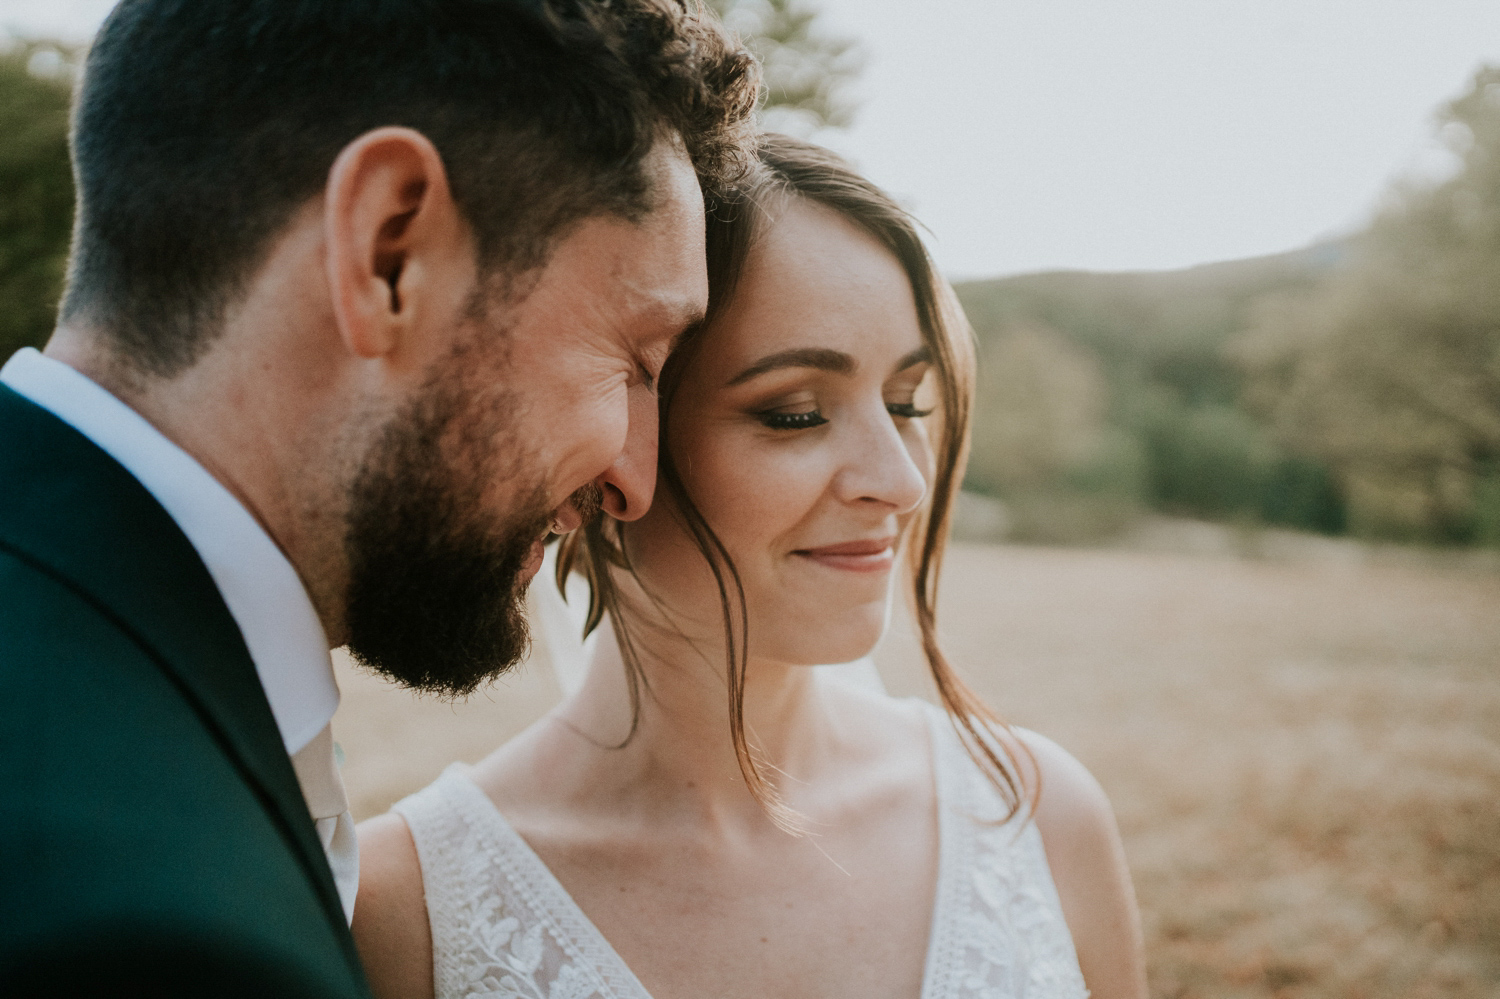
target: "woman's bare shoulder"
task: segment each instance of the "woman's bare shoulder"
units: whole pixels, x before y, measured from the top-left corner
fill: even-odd
[[[1097,844],[1118,836],[1111,806],[1105,792],[1087,768],[1065,749],[1050,738],[1028,729],[1016,728],[1011,730],[1034,760],[1040,779],[1040,795],[1035,817],[1050,851],[1054,841],[1060,846],[1076,842],[1080,845]]]
[[[419,857],[407,823],[396,813],[387,813],[359,824],[360,880],[351,929],[367,973],[375,999],[433,999],[432,944]]]
[[[1138,911],[1115,816],[1105,792],[1087,768],[1053,740],[1027,730],[1015,731],[1035,760],[1041,787],[1035,817],[1084,977],[1094,999],[1140,999],[1146,995],[1142,936]]]

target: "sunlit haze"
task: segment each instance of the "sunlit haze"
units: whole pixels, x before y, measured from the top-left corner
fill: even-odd
[[[1500,60],[1500,4],[1492,0],[1130,0],[820,0],[826,31],[859,39],[867,55],[854,128],[821,136],[912,207],[933,232],[933,247],[945,271],[958,278],[1055,268],[1156,269],[1284,250],[1359,227],[1395,177],[1440,172],[1447,161],[1434,137],[1433,110],[1460,91],[1477,64]],[[112,4],[103,0],[0,0],[0,25],[16,33],[86,39]]]

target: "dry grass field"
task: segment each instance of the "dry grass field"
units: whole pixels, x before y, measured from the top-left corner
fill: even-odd
[[[957,546],[950,555],[942,610],[949,654],[1007,718],[1052,735],[1092,769],[1112,797],[1123,829],[1145,923],[1153,997],[1500,997],[1500,573],[1341,558],[1166,554],[1140,551]],[[451,759],[473,760],[549,708],[559,695],[549,669],[534,666],[465,705],[416,701],[340,663],[345,699],[335,726],[348,757],[345,773],[357,816],[370,815],[431,779]],[[897,625],[877,656],[893,693],[925,691],[909,630]]]

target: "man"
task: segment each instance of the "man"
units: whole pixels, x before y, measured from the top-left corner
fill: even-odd
[[[79,202],[67,291],[46,353],[22,351],[0,374],[0,994],[366,995],[348,932],[358,861],[327,724],[338,701],[327,650],[343,643],[368,667],[419,689],[462,695],[517,660],[526,646],[520,602],[547,533],[569,531],[597,509],[630,520],[649,505],[655,473],[655,377],[670,348],[706,307],[701,189],[739,165],[757,84],[754,62],[681,0],[124,0],[106,21],[89,56],[75,111],[73,143]]]

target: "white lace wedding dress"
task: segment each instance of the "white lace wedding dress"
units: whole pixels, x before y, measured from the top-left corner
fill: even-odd
[[[467,775],[466,766],[455,763],[431,785],[394,806],[410,826],[419,855],[432,934],[435,994],[445,999],[652,999],[637,979],[544,864]],[[940,845],[939,875],[921,999],[1078,999],[1087,993],[1035,823],[989,821],[1004,813],[1004,802],[966,752],[942,712],[928,708],[938,781]]]

